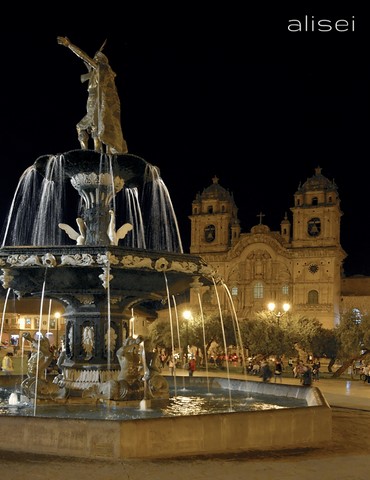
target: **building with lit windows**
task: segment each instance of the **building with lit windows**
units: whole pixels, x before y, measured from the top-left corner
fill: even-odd
[[[316,168],[314,175],[301,184],[294,195],[294,204],[291,208],[292,222],[286,217],[282,219],[280,231],[272,231],[263,222],[263,214],[259,214],[259,223],[251,228],[250,233],[242,233],[237,215],[237,209],[232,194],[220,185],[217,177],[212,178],[212,184],[196,195],[192,204],[190,253],[199,255],[221,275],[227,288],[220,287],[216,296],[213,286],[204,286],[190,294],[190,306],[198,310],[199,290],[204,312],[209,313],[218,309],[218,297],[224,311],[229,310],[228,291],[231,295],[239,319],[252,318],[254,313],[266,310],[269,302],[273,302],[277,305],[290,304],[293,315],[320,320],[324,328],[332,328],[339,323],[343,308],[355,308],[370,309],[370,289],[365,287],[368,277],[343,278],[343,264],[346,254],[340,243],[340,221],[342,215],[337,185],[321,173],[321,168]]]
[[[3,349],[7,348],[16,351],[22,349],[29,350],[30,346],[28,341],[22,345],[22,333],[29,332],[33,338],[36,338],[37,331],[47,335],[51,345],[55,345],[58,348],[65,332],[65,322],[62,316],[65,307],[60,303],[56,301],[46,300],[41,308],[41,298],[24,298],[19,300],[16,298],[8,298],[6,301],[3,295],[0,299],[0,306],[2,313],[1,326],[1,340]]]

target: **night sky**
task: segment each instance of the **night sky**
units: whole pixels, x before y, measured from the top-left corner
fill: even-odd
[[[1,99],[1,163],[3,170],[0,194],[0,220],[3,224],[20,176],[40,155],[62,153],[79,147],[75,126],[86,113],[87,85],[80,82],[80,75],[87,72],[83,62],[69,50],[57,44],[56,36],[66,36],[92,57],[107,38],[104,50],[116,75],[116,83],[121,102],[122,129],[130,153],[138,155],[159,168],[170,193],[178,219],[185,252],[189,250],[191,204],[196,194],[211,184],[213,175],[217,175],[220,184],[234,194],[243,232],[248,232],[259,220],[256,215],[261,211],[265,214],[264,221],[273,231],[279,230],[285,211],[292,220],[290,210],[298,185],[313,175],[315,167],[320,166],[324,175],[337,183],[343,213],[341,243],[348,256],[344,265],[346,275],[361,274],[370,275],[370,191],[368,178],[370,117],[370,64],[369,45],[370,19],[350,5],[340,12],[288,11],[278,13],[262,9],[247,18],[231,8],[225,16],[219,10],[217,18],[184,16],[171,11],[172,21],[148,22],[131,21],[127,16],[119,29],[100,21],[98,28],[63,27],[48,23],[47,28],[11,29],[0,32],[2,50]],[[348,19],[355,15],[355,32],[288,32],[288,20],[294,18],[304,19],[304,12],[319,18]]]

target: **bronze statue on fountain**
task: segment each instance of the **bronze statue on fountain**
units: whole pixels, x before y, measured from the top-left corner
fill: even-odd
[[[168,288],[173,295],[186,291],[195,279],[210,283],[215,274],[199,257],[183,253],[175,215],[168,205],[159,205],[149,198],[130,209],[127,199],[134,191],[151,192],[160,185],[158,170],[140,157],[128,153],[120,123],[120,102],[114,83],[115,75],[101,49],[92,58],[64,37],[58,37],[58,43],[67,47],[83,60],[88,70],[81,80],[88,80],[87,114],[76,126],[81,150],[73,150],[57,155],[42,155],[25,173],[20,182],[24,182],[17,191],[8,217],[6,231],[0,251],[1,282],[4,288],[13,290],[20,297],[31,296],[58,300],[65,305],[65,355],[61,366],[62,373],[53,380],[39,379],[34,368],[35,356],[30,364],[25,385],[26,394],[31,398],[77,403],[96,400],[123,401],[162,398],[168,397],[168,384],[161,376],[147,339],[133,336],[128,323],[132,310],[154,320],[160,303],[167,300]],[[62,208],[63,199],[71,199],[78,191],[74,208],[78,231],[67,223],[71,209]],[[41,192],[29,192],[25,185],[30,177],[39,181]],[[37,352],[39,362],[45,353],[39,346]],[[94,150],[87,148],[90,136],[94,143]],[[116,229],[117,217],[123,223]],[[29,213],[35,204],[34,217]],[[138,207],[142,209],[139,215],[134,214]],[[70,194],[65,191],[72,187]]]

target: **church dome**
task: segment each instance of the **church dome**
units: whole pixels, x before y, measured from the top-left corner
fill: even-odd
[[[210,186],[204,189],[201,195],[201,199],[203,200],[208,199],[213,199],[229,201],[232,200],[232,195],[223,187],[218,184],[219,180],[216,176],[212,178],[212,182],[213,182]]]
[[[321,168],[317,167],[315,170],[315,175],[307,179],[307,181],[302,185],[298,186],[298,193],[302,193],[316,191],[337,191],[337,187],[334,181],[330,181],[328,178],[321,174]]]
[[[254,234],[267,234],[270,232],[270,228],[267,225],[263,224],[259,224],[254,226],[251,228],[251,233]]]

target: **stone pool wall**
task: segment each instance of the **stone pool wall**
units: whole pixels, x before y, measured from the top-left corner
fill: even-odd
[[[74,457],[111,459],[184,457],[194,455],[206,455],[244,452],[254,450],[267,450],[309,447],[316,447],[331,440],[332,436],[332,413],[330,407],[318,388],[287,385],[267,384],[252,381],[232,380],[232,388],[272,395],[286,395],[307,400],[307,407],[245,412],[232,412],[218,414],[159,418],[140,420],[81,420],[62,418],[49,418],[4,416],[0,416],[0,450]],[[229,384],[227,379],[216,378],[211,381],[216,383],[225,389]],[[201,382],[200,377],[192,377],[191,381]]]

